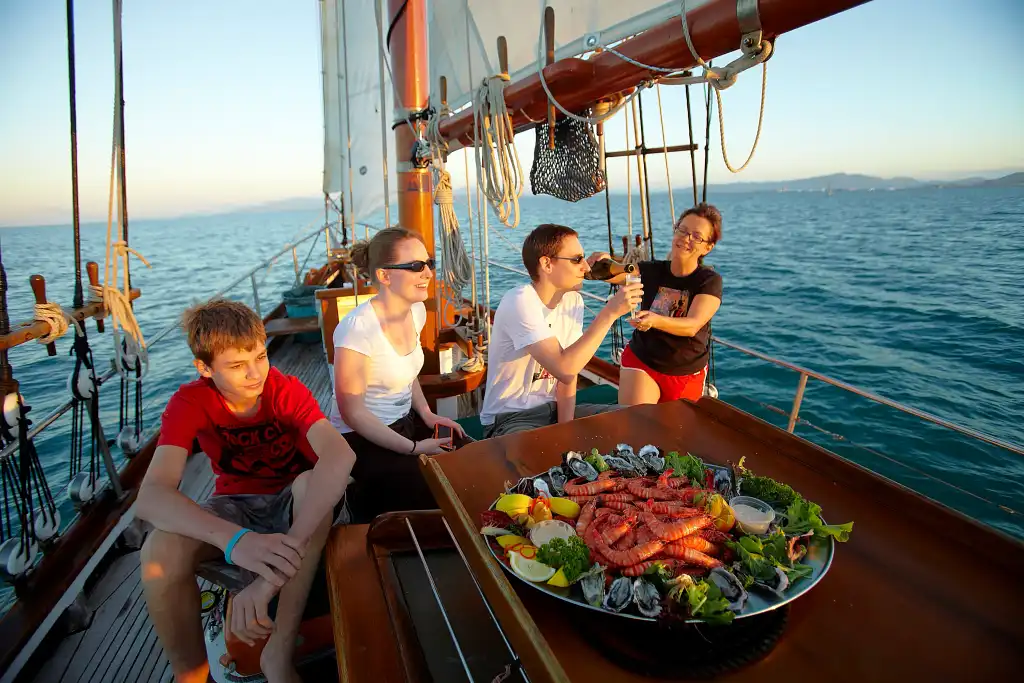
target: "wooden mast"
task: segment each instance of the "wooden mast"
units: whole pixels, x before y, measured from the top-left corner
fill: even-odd
[[[429,70],[427,32],[426,0],[388,0],[388,20],[385,38],[393,67],[394,95],[394,122],[402,122],[394,128],[397,165],[398,222],[400,226],[420,235],[430,256],[435,255],[433,215],[432,178],[428,167],[417,167],[413,160],[417,138],[422,136],[426,123],[420,117],[408,125],[404,122],[412,115],[420,112],[428,106],[429,90]],[[424,374],[439,372],[438,353],[438,336],[440,329],[438,314],[436,281],[431,279],[427,304],[427,321],[420,338],[425,352]]]

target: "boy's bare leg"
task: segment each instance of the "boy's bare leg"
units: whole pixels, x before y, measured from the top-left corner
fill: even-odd
[[[310,540],[301,566],[296,574],[282,588],[278,596],[278,603],[273,632],[266,644],[261,657],[261,668],[269,683],[296,683],[300,681],[293,662],[296,638],[322,550],[331,527],[332,514],[323,519]],[[310,473],[306,472],[299,476],[292,485],[293,499],[293,519],[301,507],[306,491]]]
[[[161,644],[170,662],[177,683],[207,683],[209,679],[209,665],[202,631],[200,593],[195,576],[195,569],[199,562],[217,557],[219,553],[215,547],[191,538],[154,529],[145,541],[141,553],[141,572],[147,607]]]

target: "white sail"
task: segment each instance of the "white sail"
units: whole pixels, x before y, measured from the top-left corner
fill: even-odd
[[[472,92],[485,76],[498,74],[497,38],[505,35],[508,46],[509,72],[513,82],[537,71],[538,51],[545,5],[555,10],[555,39],[556,59],[582,54],[596,46],[607,46],[680,14],[682,3],[678,0],[553,0],[535,2],[500,2],[496,0],[432,0],[429,5],[431,89],[443,75],[448,79],[448,103],[454,110],[470,101]],[[687,6],[690,10],[703,4],[708,0],[689,0]]]
[[[349,222],[364,220],[381,211],[388,199],[385,193],[384,170],[388,170],[388,191],[393,198],[396,185],[393,135],[390,129],[393,109],[393,89],[386,68],[383,109],[387,126],[382,132],[379,34],[375,0],[348,2],[341,0],[321,0],[321,22],[324,123],[325,127],[323,193],[343,196]],[[384,142],[388,143],[385,159]]]

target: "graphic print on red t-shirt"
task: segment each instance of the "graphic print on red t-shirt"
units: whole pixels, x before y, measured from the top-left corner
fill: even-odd
[[[272,367],[265,383],[257,413],[250,418],[239,418],[231,412],[211,380],[200,379],[181,386],[168,403],[163,416],[159,445],[171,445],[191,450],[193,440],[198,440],[200,447],[209,458],[216,477],[215,494],[271,494],[279,492],[302,472],[311,468],[317,459],[305,436],[311,426],[324,417],[311,393],[297,378],[287,376]]]
[[[297,452],[293,430],[285,429],[275,420],[270,422],[251,425],[231,426],[215,426],[215,430],[222,442],[217,467],[221,472],[238,476],[270,477],[296,475],[308,468],[308,461]]]
[[[658,292],[650,308],[651,312],[668,317],[676,318],[686,316],[688,310],[689,298],[689,292],[667,287],[659,287]]]

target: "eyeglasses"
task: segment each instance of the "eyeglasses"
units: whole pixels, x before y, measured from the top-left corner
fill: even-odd
[[[575,265],[581,264],[585,259],[584,255],[580,254],[575,256],[570,257],[552,256],[549,258],[561,260],[566,260],[570,262]]]
[[[432,258],[425,260],[419,260],[403,263],[391,264],[379,266],[381,269],[390,270],[404,270],[419,273],[428,267],[431,271],[435,270],[436,261]]]
[[[705,238],[698,233],[686,232],[677,229],[674,233],[675,238],[682,240],[689,238],[698,243],[707,244],[712,244],[711,239]]]

